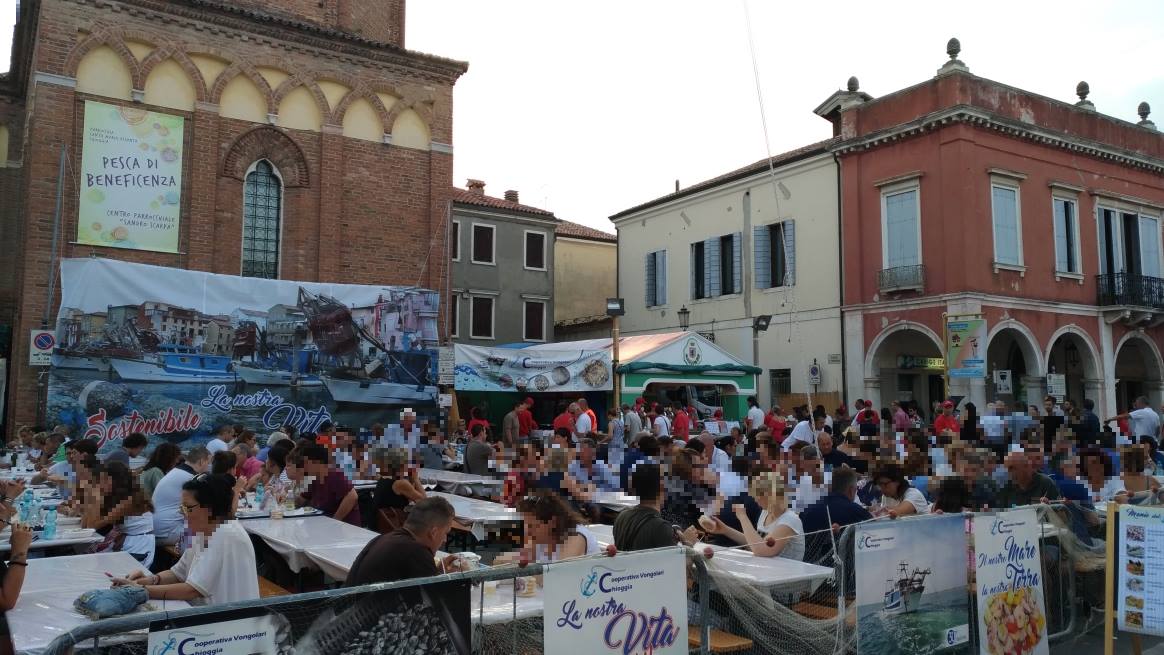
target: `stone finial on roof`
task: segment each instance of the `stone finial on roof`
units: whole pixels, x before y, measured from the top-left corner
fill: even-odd
[[[1157,128],[1154,123],[1148,119],[1151,109],[1149,104],[1145,101],[1140,103],[1139,104],[1137,110],[1141,120],[1136,124],[1140,126],[1153,130]]]
[[[1090,92],[1089,84],[1085,81],[1080,81],[1076,87],[1076,93],[1080,99],[1075,105],[1082,108],[1087,109],[1094,110],[1095,108],[1094,104],[1086,98]]]
[[[956,38],[951,38],[947,43],[946,52],[950,59],[937,71],[938,76],[955,71],[969,72],[968,68],[962,61],[958,59],[961,49],[960,41]]]
[[[851,76],[847,82],[847,88],[848,92],[852,93],[856,93],[859,89],[859,79],[855,76]]]

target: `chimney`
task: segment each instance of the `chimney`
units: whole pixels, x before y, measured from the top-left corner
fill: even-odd
[[[470,191],[478,195],[484,195],[485,183],[483,180],[473,179],[469,178],[467,182],[466,188]]]
[[[506,190],[504,194],[505,200],[515,203],[519,203],[519,194],[517,190]]]

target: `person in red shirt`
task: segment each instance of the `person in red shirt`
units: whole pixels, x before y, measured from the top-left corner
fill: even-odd
[[[959,434],[961,429],[960,423],[953,415],[954,405],[952,401],[947,400],[942,403],[942,412],[934,421],[933,427],[935,435],[940,435],[947,430],[951,431],[955,434]]]
[[[780,407],[774,405],[766,415],[764,423],[766,428],[773,436],[778,437],[782,435],[786,426],[786,422]]]
[[[471,417],[466,426],[466,430],[471,434],[474,426],[480,424],[488,431],[490,427],[489,422],[483,417],[483,413],[480,407],[473,407],[471,410]]]
[[[531,408],[535,401],[530,397],[526,397],[518,413],[519,427],[518,434],[520,438],[527,438],[531,436],[533,430],[537,429],[537,424],[532,414]]]
[[[674,417],[671,430],[671,436],[675,439],[688,441],[690,437],[691,420],[684,408],[682,403],[678,401],[674,403]]]
[[[575,426],[574,416],[569,412],[569,406],[563,406],[560,414],[556,416],[552,423],[552,428],[555,432],[561,428],[565,428],[569,430],[571,434],[574,432]]]

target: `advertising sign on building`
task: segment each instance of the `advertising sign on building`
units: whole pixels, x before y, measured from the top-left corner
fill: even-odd
[[[686,560],[682,550],[676,549],[635,554],[620,554],[615,558],[575,560],[551,565],[545,575],[544,598],[544,636],[546,653],[586,653],[617,652],[626,655],[666,655],[688,653],[687,628]]]
[[[1119,505],[1119,516],[1117,538],[1118,585],[1116,594],[1117,622],[1120,630],[1153,635],[1164,635],[1164,595],[1164,508],[1125,505]]]
[[[1062,401],[1066,395],[1066,379],[1064,374],[1052,374],[1046,375],[1047,387],[1047,394],[1055,397],[1057,401]]]
[[[993,373],[993,378],[996,393],[1001,394],[1013,394],[1013,384],[1010,370],[995,370]]]
[[[966,520],[960,515],[901,522],[867,523],[857,530],[855,540],[856,599],[858,618],[858,637],[857,652],[902,655],[921,652],[936,652],[969,642],[969,601],[966,592]]]
[[[979,318],[948,320],[946,335],[947,342],[946,347],[948,372],[950,377],[965,378],[985,378],[986,373],[987,324],[985,319]]]
[[[47,366],[51,366],[53,350],[56,345],[56,336],[52,330],[32,330],[30,339],[29,360],[29,365],[34,367]]]
[[[612,390],[613,379],[610,352],[606,350],[562,350],[493,348],[455,344],[455,388],[459,391],[548,392],[568,391],[573,392]]]
[[[151,624],[148,636],[147,651],[150,655],[179,655],[183,653],[215,653],[219,655],[274,655],[286,651],[290,644],[291,633],[287,620],[280,615],[256,612],[249,618],[233,618],[244,612],[216,613],[200,616],[184,621],[158,621]]]
[[[138,107],[112,105],[88,100],[85,104],[85,119],[80,167],[77,239],[79,244],[175,253],[179,250],[184,124],[184,117],[147,111]]]
[[[1047,616],[1044,601],[1040,541],[1041,528],[1034,509],[1025,509],[989,515],[978,515],[973,518],[978,624],[978,641],[982,655],[1000,655],[1012,653],[1047,655],[1049,651],[1046,628]]]
[[[156,442],[170,441],[188,448],[209,440],[222,425],[239,423],[264,436],[288,424],[302,433],[317,431],[324,420],[351,426],[385,425],[387,437],[393,437],[403,410],[412,409],[422,421],[437,417],[436,359],[438,293],[417,288],[268,280],[122,262],[106,258],[65,259],[61,264],[62,296],[48,385],[47,420],[50,426],[63,425],[111,450],[129,433],[142,432]]]

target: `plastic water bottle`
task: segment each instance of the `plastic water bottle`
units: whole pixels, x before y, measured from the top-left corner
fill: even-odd
[[[18,504],[18,509],[19,521],[23,524],[27,525],[29,524],[32,507],[32,498],[34,495],[31,489],[26,489],[21,495]]]
[[[44,522],[44,527],[42,537],[46,540],[50,540],[55,539],[57,528],[57,507],[53,507],[48,509]]]
[[[33,494],[30,511],[30,522],[33,527],[43,526],[43,502],[39,497]]]
[[[263,507],[265,498],[265,490],[263,482],[259,482],[256,487],[255,492],[255,498],[257,507],[261,509]]]

